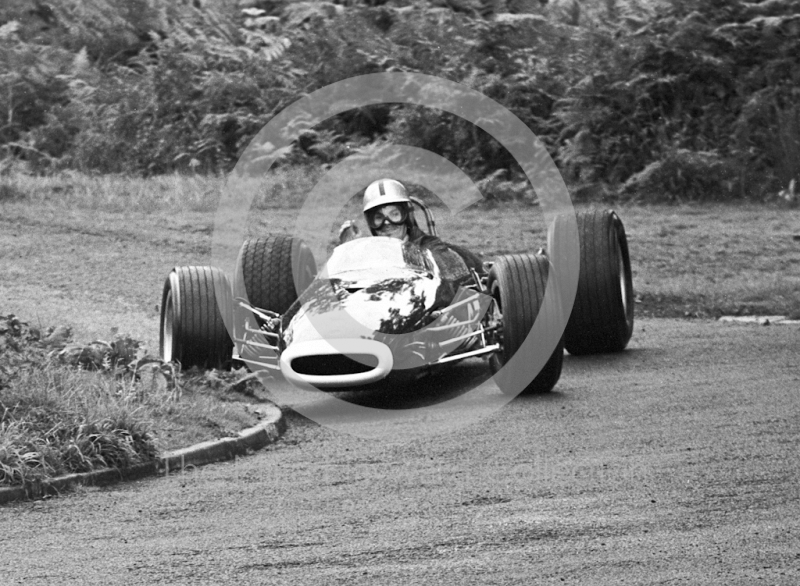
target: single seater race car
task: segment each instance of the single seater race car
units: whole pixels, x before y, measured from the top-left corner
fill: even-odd
[[[160,347],[162,360],[179,362],[183,367],[226,368],[238,359],[252,370],[264,369],[298,386],[332,390],[373,384],[394,376],[416,375],[472,357],[485,356],[494,374],[520,350],[543,306],[549,271],[553,270],[546,252],[503,255],[485,264],[483,273],[469,267],[457,252],[445,247],[427,248],[387,237],[362,237],[339,245],[319,272],[309,247],[297,238],[281,235],[244,241],[232,285],[220,269],[207,266],[174,267],[164,283],[161,306]],[[513,394],[549,392],[559,380],[565,347],[571,354],[613,353],[625,349],[633,330],[633,286],[627,240],[622,222],[612,210],[596,210],[576,213],[580,251],[580,270],[574,305],[562,335],[541,371],[523,388],[497,381],[502,391]],[[413,202],[424,209],[429,233],[436,235],[431,211],[419,200]],[[232,336],[225,326],[232,323]],[[558,217],[553,228],[559,230]]]

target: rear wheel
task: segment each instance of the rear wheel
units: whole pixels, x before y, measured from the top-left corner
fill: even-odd
[[[184,368],[198,367],[203,368],[227,368],[231,364],[233,345],[220,312],[221,305],[226,312],[232,310],[229,281],[219,269],[205,266],[175,267],[165,281],[162,296],[160,323],[160,354],[163,361],[178,362]],[[222,293],[223,297],[218,304],[217,292]]]
[[[630,260],[626,235],[622,222],[614,212],[609,210],[596,210],[577,214],[578,235],[580,242],[580,273],[575,301],[565,333],[566,350],[575,355],[622,351],[627,345],[633,332],[634,314],[634,298]]]
[[[559,332],[559,341],[546,363],[532,381],[527,382],[521,368],[499,370],[519,351],[537,319],[544,319],[545,333],[549,327],[558,327],[558,311],[540,315],[544,300],[549,264],[548,259],[541,255],[518,254],[499,257],[490,271],[488,286],[502,319],[501,352],[492,356],[490,364],[494,373],[499,373],[496,380],[501,390],[508,394],[526,394],[545,393],[551,391],[559,379],[562,369],[564,344]]]
[[[242,280],[237,277],[236,282],[244,284],[250,305],[260,309],[283,314],[309,285],[316,275],[316,265],[312,252],[302,240],[288,236],[269,236],[271,237],[248,240],[243,243],[240,253],[238,268],[241,272]]]

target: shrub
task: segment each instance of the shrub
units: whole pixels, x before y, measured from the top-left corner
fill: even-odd
[[[794,57],[800,49],[800,9],[796,3],[778,1],[756,5],[743,2],[703,2],[688,0],[674,3],[634,35],[622,37],[621,47],[614,52],[615,67],[604,67],[569,90],[566,98],[557,105],[556,114],[565,126],[560,142],[559,161],[572,180],[600,180],[616,184],[647,168],[646,177],[675,165],[680,169],[711,163],[705,155],[675,155],[680,151],[699,153],[715,152],[714,160],[722,159],[741,170],[737,174],[711,173],[720,183],[714,188],[707,184],[701,191],[761,197],[797,174],[792,162],[798,141],[793,106],[800,77],[800,67]],[[732,190],[727,183],[733,178],[736,184]]]
[[[731,198],[737,177],[732,165],[721,157],[716,151],[692,151],[685,149],[674,149],[658,160],[651,163],[643,170],[631,176],[624,184],[623,191],[631,195],[638,200],[650,203],[661,202],[710,201]]]
[[[69,329],[57,328],[43,333],[10,315],[0,317],[0,465],[0,484],[25,484],[58,474],[87,471],[103,467],[124,467],[154,459],[156,453],[155,440],[143,415],[129,395],[135,385],[133,377],[121,378],[122,362],[129,364],[136,358],[134,344],[130,339],[121,339],[108,346],[102,359],[96,351],[75,354],[74,344],[60,351],[74,358],[74,364],[106,369],[112,376],[104,376],[62,364],[56,353],[69,341]]]
[[[177,172],[217,174],[230,170],[253,136],[271,117],[304,94],[353,76],[384,71],[418,71],[462,83],[503,104],[542,139],[573,188],[590,194],[620,185],[655,162],[658,169],[677,160],[674,152],[711,153],[737,167],[734,189],[722,184],[702,191],[761,197],[798,181],[798,88],[800,84],[800,4],[790,0],[751,3],[740,0],[666,0],[654,3],[637,0],[554,1],[536,14],[496,14],[488,21],[474,2],[451,3],[445,8],[420,0],[411,5],[362,3],[257,3],[243,14],[234,13],[234,3],[212,0],[201,7],[164,0],[66,0],[48,11],[41,5],[34,11],[22,0],[12,0],[0,12],[0,63],[3,67],[0,109],[9,120],[0,130],[0,143],[6,155],[25,159],[35,171],[62,168],[147,175]],[[520,174],[508,152],[484,132],[459,118],[427,109],[382,104],[342,113],[302,136],[283,164],[333,164],[370,141],[387,139],[428,149],[445,156],[478,179],[505,168],[514,182]]]

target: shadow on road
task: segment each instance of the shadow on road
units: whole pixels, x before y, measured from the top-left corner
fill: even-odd
[[[384,410],[410,410],[433,406],[464,395],[492,377],[486,361],[478,359],[469,359],[449,367],[437,370],[418,377],[401,374],[371,385],[348,389],[329,391],[308,402],[303,410],[307,416],[313,417],[318,413],[328,412],[334,406],[329,402],[332,397],[356,406]],[[623,370],[631,370],[652,354],[652,350],[638,348],[615,354],[585,356],[572,356],[566,353],[562,378],[551,393],[518,396],[505,408],[513,408],[514,404],[531,404],[538,403],[542,405],[559,404],[570,400],[571,381],[597,377],[613,376]],[[483,393],[502,393],[498,388],[479,391]]]
[[[427,374],[417,378],[407,378],[399,377],[393,380],[386,380],[372,386],[332,393],[340,399],[360,406],[387,409],[413,409],[437,404],[465,394],[481,383],[490,378],[491,374],[485,361],[477,360],[467,360],[457,365]]]

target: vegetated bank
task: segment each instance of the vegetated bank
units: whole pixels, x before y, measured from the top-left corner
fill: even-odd
[[[793,201],[800,178],[800,4],[793,0],[746,1],[740,0],[557,0],[527,3],[462,0],[441,5],[432,1],[397,0],[346,3],[209,0],[184,4],[163,0],[68,0],[50,5],[30,0],[8,0],[0,10],[0,59],[6,91],[0,95],[0,111],[8,114],[0,133],[5,168],[20,160],[33,172],[74,169],[90,173],[162,174],[174,171],[217,174],[229,170],[257,131],[276,114],[302,96],[331,83],[367,73],[395,71],[420,72],[460,82],[491,97],[513,112],[543,140],[577,198],[598,199],[620,192],[633,199],[674,201],[782,197]],[[361,146],[381,139],[418,146],[444,155],[477,180],[489,177],[522,186],[483,194],[488,197],[533,198],[508,152],[483,132],[459,118],[424,108],[386,104],[351,110],[301,135],[281,164],[333,164]]]
[[[240,430],[257,423],[257,415],[244,405],[262,400],[257,387],[248,381],[236,385],[243,372],[178,372],[174,366],[148,356],[135,340],[120,335],[110,343],[98,341],[87,344],[72,343],[68,327],[61,327],[40,331],[12,315],[0,316],[0,486],[34,486],[43,480],[66,474],[108,468],[124,469],[154,460],[161,451],[183,447],[218,437],[235,436]]]

